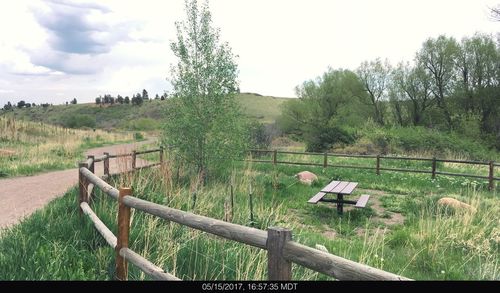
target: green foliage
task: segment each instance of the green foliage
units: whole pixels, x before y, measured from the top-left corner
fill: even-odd
[[[144,140],[144,136],[143,134],[139,132],[135,132],[133,136],[136,141]]]
[[[68,116],[63,120],[63,124],[65,127],[72,128],[81,128],[86,127],[91,128],[95,128],[96,124],[95,118],[89,115],[81,114],[83,115],[74,115]]]
[[[283,115],[279,121],[279,123],[285,132],[291,133],[296,135],[305,141],[308,150],[313,151],[323,151],[328,149],[336,143],[348,143],[352,142],[353,138],[346,130],[342,129],[341,125],[345,125],[346,119],[353,116],[364,117],[363,108],[356,97],[364,95],[362,85],[359,80],[353,72],[346,70],[334,70],[330,69],[315,81],[305,81],[302,86],[295,88],[300,99],[288,101],[283,104]]]
[[[205,175],[214,172],[223,172],[232,161],[244,151],[246,142],[245,128],[239,108],[234,98],[238,85],[237,80],[237,67],[234,56],[228,44],[219,42],[219,30],[213,28],[211,16],[207,1],[200,8],[197,0],[185,2],[186,15],[187,19],[183,22],[176,22],[177,34],[177,42],[171,43],[171,48],[178,61],[177,65],[172,66],[172,73],[171,82],[173,86],[173,95],[170,99],[164,127],[164,144],[174,146],[181,156],[195,171]]]

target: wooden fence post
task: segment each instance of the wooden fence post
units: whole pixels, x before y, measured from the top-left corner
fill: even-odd
[[[132,153],[132,169],[135,169],[136,167],[136,157],[137,155],[135,149]]]
[[[129,235],[130,227],[130,208],[126,206],[123,202],[123,198],[128,195],[132,195],[132,188],[119,188],[118,223],[118,227],[117,244],[115,249],[116,259],[116,263],[115,267],[116,271],[116,279],[119,280],[126,281],[128,277],[128,263],[119,253],[122,248],[128,248]]]
[[[380,155],[377,155],[376,160],[376,175],[380,175]]]
[[[250,218],[250,226],[254,227],[254,223],[253,206],[253,195],[252,186],[250,182],[249,187],[249,200]]]
[[[494,163],[495,162],[491,161],[489,163],[489,174],[488,178],[489,182],[488,188],[491,192],[494,188]]]
[[[105,156],[103,163],[104,169],[104,175],[109,177],[109,154],[108,152],[104,152],[104,156]]]
[[[288,229],[276,227],[268,227],[268,236],[266,246],[268,253],[268,280],[291,280],[292,274],[292,263],[283,257],[283,248],[287,242],[292,240],[292,231]]]
[[[160,154],[160,165],[163,166],[164,158],[164,150],[163,146],[160,146],[160,152],[159,150]]]
[[[328,154],[326,151],[324,154],[324,158],[323,167],[326,168],[327,168],[328,164]]]
[[[433,157],[432,162],[432,179],[435,179],[436,175],[436,165],[437,167],[436,157]]]
[[[87,159],[92,159],[92,164],[88,166],[88,168],[94,175],[95,173],[95,164],[94,159],[95,161],[95,157],[94,155],[91,155],[87,156]]]
[[[88,188],[88,181],[79,170],[83,167],[88,169],[88,164],[85,162],[81,162],[83,163],[79,163],[78,167],[79,181],[79,189],[78,206],[80,211],[80,215],[84,214],[83,213],[81,209],[80,204],[83,202],[88,202],[87,190]]]
[[[230,188],[230,211],[231,215],[230,213],[231,219],[232,219],[234,215],[234,193],[233,186],[231,183]]]
[[[273,153],[273,165],[276,165],[277,163],[277,150],[275,149]]]

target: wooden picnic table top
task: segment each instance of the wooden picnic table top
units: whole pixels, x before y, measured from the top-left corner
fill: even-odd
[[[332,181],[321,190],[321,192],[327,193],[331,193],[342,194],[348,195],[352,193],[358,184],[357,182],[339,181]]]

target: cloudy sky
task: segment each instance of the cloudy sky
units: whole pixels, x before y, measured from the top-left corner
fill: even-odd
[[[498,5],[500,0],[348,0],[212,0],[210,4],[215,26],[220,27],[222,39],[228,41],[238,59],[241,91],[293,98],[295,86],[324,72],[328,66],[354,69],[363,61],[379,57],[387,58],[394,64],[402,60],[411,61],[425,39],[443,34],[460,39],[478,32],[497,34],[500,30],[500,23],[488,19],[488,8]],[[100,0],[15,0],[0,3],[0,106],[9,101],[18,101],[62,103],[75,97],[80,102],[93,101],[95,97],[106,93],[131,96],[145,88],[152,95],[171,90],[168,81],[170,64],[175,63],[169,44],[175,39],[174,21],[184,19],[183,0]]]

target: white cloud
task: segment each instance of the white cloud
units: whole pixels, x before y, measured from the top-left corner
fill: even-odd
[[[387,58],[394,64],[402,60],[411,60],[426,38],[445,34],[459,38],[476,32],[497,33],[499,24],[488,19],[487,8],[496,5],[497,0],[425,0],[413,1],[379,0],[375,1],[289,0],[217,0],[210,3],[215,25],[221,28],[221,40],[228,41],[238,59],[242,91],[249,91],[278,96],[293,96],[295,86],[324,72],[328,66],[354,69],[363,61],[378,57]],[[74,97],[80,100],[92,101],[97,95],[106,93],[130,95],[145,88],[152,94],[168,90],[169,65],[175,62],[168,43],[175,38],[174,22],[184,18],[183,0],[166,1],[154,0],[131,1],[111,0],[104,1],[64,0],[37,1],[17,0],[2,5],[8,7],[0,10],[0,102],[22,98],[29,101],[62,103]]]

